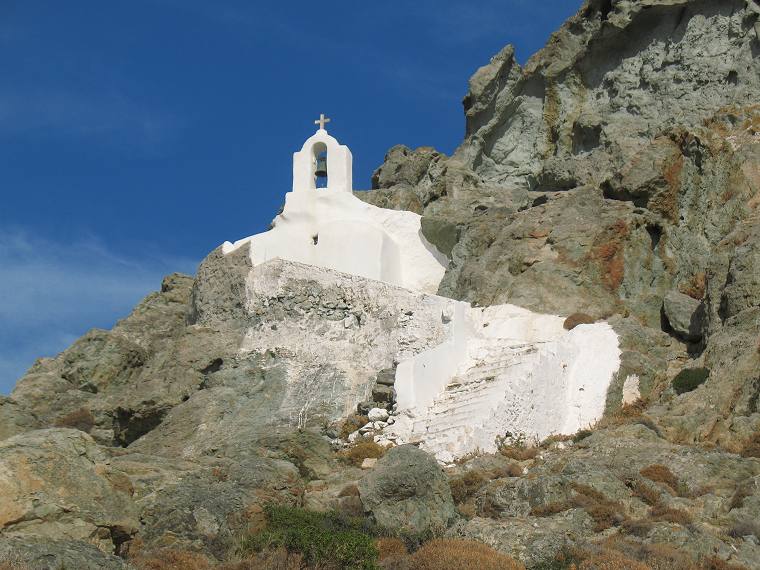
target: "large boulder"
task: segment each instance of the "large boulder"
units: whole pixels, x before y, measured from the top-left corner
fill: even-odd
[[[0,396],[0,441],[21,433],[41,427],[39,421],[34,414],[27,410],[17,402],[8,397]]]
[[[362,479],[358,484],[361,501],[365,509],[380,526],[411,533],[424,533],[445,528],[457,517],[447,478],[433,456],[411,445],[404,445],[392,449],[377,463],[375,469]]]
[[[663,311],[674,333],[678,336],[687,340],[694,341],[699,339],[702,335],[703,310],[701,302],[689,296],[674,290],[669,292],[665,297],[663,303]]]
[[[49,538],[27,537],[25,538],[0,538],[0,565],[4,568],[28,568],[36,570],[58,570],[65,569],[88,570],[128,570],[132,567],[120,558],[114,555],[104,553],[96,547],[81,541],[63,540],[53,540]],[[8,562],[9,566],[2,566],[3,562]]]
[[[128,479],[119,471],[112,468],[108,457],[87,433],[71,429],[45,429],[18,435],[0,443],[0,534],[7,536],[33,536],[65,540],[80,540],[94,544],[106,552],[113,553],[138,530],[139,524],[135,507],[130,496],[132,488]]]

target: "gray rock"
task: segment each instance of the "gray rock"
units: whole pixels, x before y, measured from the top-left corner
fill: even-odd
[[[21,433],[42,427],[42,423],[38,419],[33,413],[27,410],[17,402],[8,397],[0,396],[0,441]]]
[[[80,541],[45,538],[23,537],[25,538],[0,538],[0,565],[5,561],[9,564],[8,568],[15,568],[14,564],[21,568],[28,568],[36,570],[57,570],[66,569],[89,570],[128,570],[132,567],[119,557],[104,553],[93,545]]]
[[[457,517],[447,479],[437,462],[432,456],[411,445],[404,445],[390,449],[377,463],[373,471],[359,481],[359,493],[365,509],[381,526],[394,530],[415,533],[423,533],[442,530]]]
[[[695,341],[700,339],[702,335],[703,315],[702,303],[695,299],[677,291],[670,291],[665,297],[663,303],[663,309],[665,316],[673,330],[680,337],[690,341]]]
[[[113,553],[119,545],[136,533],[139,527],[136,508],[130,496],[131,486],[123,473],[109,465],[109,458],[90,436],[78,430],[66,429],[46,429],[21,434],[0,442],[0,533],[9,536],[35,536],[56,539],[81,540],[94,543],[107,552]]]
[[[382,385],[388,386],[392,386],[395,384],[395,380],[396,368],[388,368],[382,370],[377,374],[376,379],[376,383]]]

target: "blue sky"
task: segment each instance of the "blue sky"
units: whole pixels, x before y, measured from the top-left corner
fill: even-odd
[[[551,32],[580,7],[581,0],[386,1],[262,2],[235,0],[142,0],[116,1],[0,0],[0,383],[0,393],[7,393],[36,357],[54,355],[91,327],[109,328],[171,271],[193,273],[199,261],[218,244],[265,230],[291,186],[291,155],[314,130],[313,121],[322,111],[333,119],[328,130],[353,151],[355,189],[369,188],[371,174],[392,144],[429,145],[450,154],[463,137],[464,125],[461,103],[469,76],[507,43],[514,43],[521,63],[544,45]]]

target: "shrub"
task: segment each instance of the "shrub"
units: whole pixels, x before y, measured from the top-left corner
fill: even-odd
[[[368,417],[362,415],[354,414],[343,421],[340,428],[340,437],[345,440],[352,433],[367,424],[369,421]]]
[[[595,531],[599,532],[611,527],[619,525],[627,520],[623,507],[619,502],[613,501],[591,487],[580,484],[573,484],[572,487],[576,494],[570,499],[546,504],[532,509],[531,515],[541,517],[551,516],[575,508],[583,508],[595,522]]]
[[[382,561],[390,557],[399,557],[408,555],[408,551],[405,542],[399,538],[395,537],[382,537],[374,541],[379,554],[379,560]]]
[[[582,429],[572,436],[572,442],[577,443],[588,437],[592,435],[593,431],[586,429]]]
[[[473,469],[467,472],[463,475],[450,480],[449,483],[453,499],[455,503],[459,504],[463,503],[477,492],[486,484],[487,480],[482,471]]]
[[[681,371],[675,376],[672,382],[672,385],[676,393],[680,395],[692,391],[705,382],[709,375],[709,370],[706,368],[700,367],[702,368],[688,368]]]
[[[548,517],[571,509],[575,507],[574,503],[571,501],[557,501],[542,505],[532,508],[530,515],[538,517]]]
[[[301,570],[303,567],[303,557],[299,554],[290,553],[284,548],[274,549],[260,553],[254,557],[235,562],[230,562],[219,566],[214,570]]]
[[[91,431],[95,424],[95,419],[89,409],[85,408],[80,408],[65,415],[57,419],[54,425],[58,427],[64,427],[76,429],[88,433]]]
[[[593,324],[596,320],[588,314],[578,312],[572,314],[565,319],[563,326],[566,330],[571,330],[579,325],[584,324]]]
[[[5,560],[0,560],[0,570],[31,570],[31,568],[24,563],[20,561],[16,560],[7,559]]]
[[[650,509],[650,521],[655,522],[670,522],[684,526],[691,524],[693,520],[691,515],[685,511],[678,509],[667,507],[661,503],[654,506]]]
[[[644,477],[655,482],[664,483],[674,490],[678,488],[680,483],[679,480],[668,467],[660,464],[653,464],[640,470],[640,474]]]
[[[364,459],[371,458],[381,458],[384,454],[386,449],[373,441],[369,440],[359,440],[349,448],[340,452],[339,455],[343,460],[355,466],[361,466]]]
[[[339,568],[352,568],[370,570],[375,569],[378,552],[372,538],[366,531],[366,525],[362,519],[355,519],[335,512],[319,513],[291,507],[269,505],[265,507],[267,523],[263,530],[244,536],[240,543],[239,554],[246,555],[280,549],[302,555],[306,564],[316,566],[328,566],[333,565]]]
[[[741,451],[741,455],[744,457],[750,458],[748,457],[760,458],[760,432],[757,432],[746,442]]]
[[[595,531],[599,532],[611,527],[616,526],[626,520],[623,507],[621,504],[608,498],[602,493],[589,486],[581,484],[573,484],[572,488],[576,493],[572,500],[574,506],[582,508],[595,520]]]
[[[412,567],[416,570],[469,570],[473,569],[482,570],[524,570],[524,566],[510,557],[503,554],[482,543],[472,540],[450,539],[434,539],[423,545],[412,557]]]
[[[212,567],[207,558],[200,554],[190,551],[174,549],[162,549],[153,551],[142,553],[135,557],[130,559],[131,564],[139,570],[211,570]]]
[[[706,275],[704,271],[698,272],[693,275],[686,281],[679,284],[679,291],[684,294],[689,296],[697,300],[701,300],[704,298],[706,289]]]
[[[653,506],[659,503],[661,498],[659,491],[643,481],[637,479],[629,484],[632,490],[634,495],[650,506]]]

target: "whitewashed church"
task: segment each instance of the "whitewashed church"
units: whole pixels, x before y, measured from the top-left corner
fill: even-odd
[[[596,422],[604,412],[608,388],[621,363],[617,333],[606,323],[581,325],[568,332],[563,327],[564,317],[538,314],[510,304],[481,308],[435,295],[449,262],[422,234],[419,214],[378,208],[355,197],[352,192],[352,153],[325,130],[328,120],[323,114],[317,122],[318,129],[293,156],[293,187],[285,196],[285,205],[269,231],[221,246],[225,256],[248,245],[252,268],[247,287],[249,304],[282,288],[285,280],[315,280],[326,286],[338,286],[355,307],[364,307],[369,316],[336,323],[317,320],[307,311],[299,321],[249,332],[241,351],[267,350],[274,346],[286,348],[305,364],[289,378],[294,401],[300,401],[299,421],[319,405],[316,388],[304,385],[311,366],[322,361],[338,368],[341,383],[354,388],[345,399],[343,411],[347,416],[366,393],[366,376],[392,363],[395,367],[396,412],[393,425],[385,425],[375,441],[390,444],[415,441],[445,462],[477,449],[494,450],[496,437],[507,432],[539,440],[553,434],[571,434]]]

